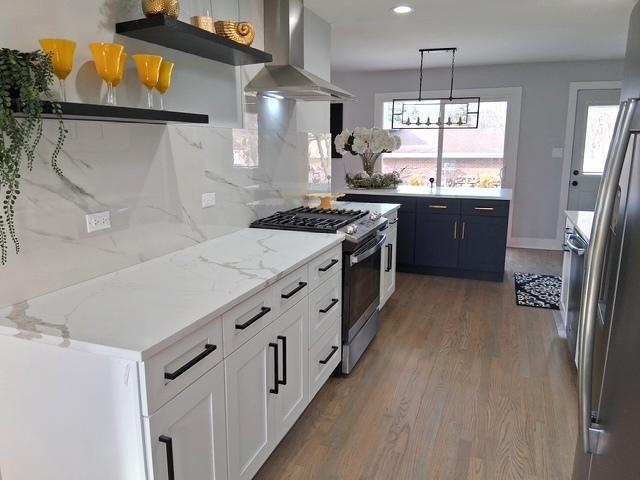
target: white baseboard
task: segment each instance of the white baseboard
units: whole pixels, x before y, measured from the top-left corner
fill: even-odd
[[[512,237],[508,243],[508,247],[515,248],[535,249],[546,250],[562,250],[562,242],[556,239],[527,238],[525,237]]]

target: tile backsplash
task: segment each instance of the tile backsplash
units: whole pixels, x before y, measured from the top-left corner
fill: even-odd
[[[69,134],[60,162],[65,174],[64,178],[57,177],[47,164],[55,136],[55,121],[46,121],[45,135],[34,170],[23,175],[23,186],[17,209],[17,223],[22,249],[19,255],[10,255],[9,263],[0,269],[0,306],[8,305],[199,243],[247,226],[254,219],[300,203],[308,190],[330,190],[330,136],[325,133],[298,132],[292,125],[296,115],[296,102],[254,98],[247,104],[257,112],[246,114],[245,129],[181,125],[171,126],[81,122],[67,122]],[[112,228],[91,234],[87,233],[85,214],[110,211]],[[215,193],[215,204],[207,208],[202,207],[202,195]]]

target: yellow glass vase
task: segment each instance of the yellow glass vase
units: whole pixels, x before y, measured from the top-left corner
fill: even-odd
[[[106,101],[110,105],[115,105],[114,84],[122,80],[121,75],[121,69],[125,68],[122,61],[122,57],[124,53],[124,46],[119,44],[111,43],[91,43],[89,46],[93,56],[97,73],[104,80],[108,87]]]
[[[138,74],[140,81],[147,89],[148,108],[153,108],[153,103],[152,90],[158,83],[160,72],[160,67],[163,59],[162,56],[142,54],[137,54],[132,56],[137,69]]]
[[[171,86],[172,72],[174,67],[174,63],[164,60],[160,64],[159,78],[155,88],[157,89],[160,94],[160,109],[164,111],[164,96],[167,92]]]
[[[76,46],[76,42],[71,40],[55,38],[47,38],[38,40],[42,49],[46,54],[50,56],[53,72],[59,80],[62,100],[67,101],[65,84],[65,80],[71,72],[73,67],[74,55]]]

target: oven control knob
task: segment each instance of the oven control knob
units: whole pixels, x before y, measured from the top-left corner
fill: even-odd
[[[350,235],[352,235],[356,233],[358,229],[357,225],[355,224],[351,224],[346,227],[346,233]]]
[[[370,214],[370,218],[373,222],[374,221],[378,220],[381,216],[381,214],[377,212],[373,212]]]

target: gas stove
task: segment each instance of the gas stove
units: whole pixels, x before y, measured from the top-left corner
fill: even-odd
[[[334,233],[339,232],[344,233],[347,241],[357,244],[373,235],[384,226],[387,220],[376,213],[371,213],[365,210],[326,209],[307,207],[299,207],[288,211],[278,212],[268,217],[254,221],[250,226],[256,228],[287,230],[326,233]]]

